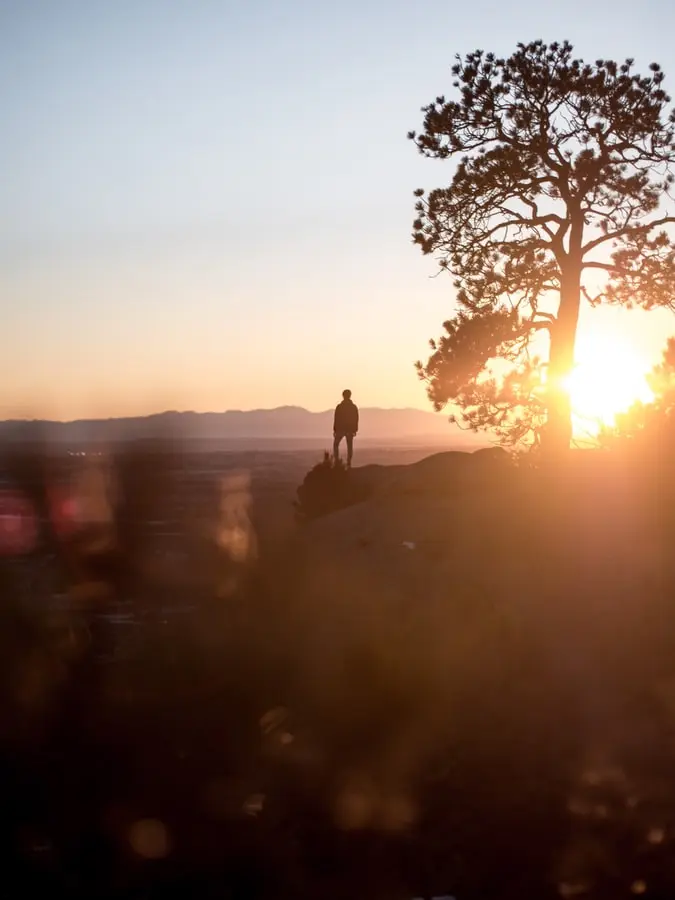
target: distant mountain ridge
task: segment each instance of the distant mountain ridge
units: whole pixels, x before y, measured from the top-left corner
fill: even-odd
[[[271,409],[198,413],[193,411],[168,411],[147,416],[67,421],[25,420],[0,421],[0,440],[29,440],[34,437],[56,442],[76,443],[129,441],[175,435],[182,439],[216,441],[325,439],[331,435],[333,411],[311,412],[301,407],[287,406]],[[411,408],[394,409],[362,408],[360,412],[360,437],[366,440],[387,440],[445,438],[455,443],[476,445],[476,438],[451,425],[445,415]]]

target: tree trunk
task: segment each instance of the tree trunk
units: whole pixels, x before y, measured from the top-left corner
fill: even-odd
[[[572,436],[572,414],[570,398],[566,380],[573,370],[575,346],[580,304],[580,291],[581,269],[579,264],[571,264],[562,273],[560,303],[556,322],[551,330],[549,359],[547,379],[547,421],[543,444],[548,455],[555,457],[565,453],[569,449]]]
[[[553,458],[557,458],[568,450],[570,446],[572,435],[571,408],[569,398],[562,389],[558,391],[549,388],[547,402],[548,406],[546,426],[542,442],[542,446],[547,455]]]

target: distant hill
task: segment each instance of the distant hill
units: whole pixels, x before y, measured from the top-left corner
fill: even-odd
[[[262,441],[286,441],[325,440],[331,436],[333,411],[311,412],[301,407],[287,406],[274,409],[243,411],[233,410],[217,413],[205,413],[169,411],[144,417],[80,420],[68,422],[11,420],[0,422],[0,441],[28,441],[36,439],[72,444],[105,443],[174,436],[189,440],[247,443]],[[359,438],[365,441],[443,440],[461,447],[474,447],[482,443],[475,435],[462,431],[449,423],[446,415],[409,408],[401,409],[362,408]]]

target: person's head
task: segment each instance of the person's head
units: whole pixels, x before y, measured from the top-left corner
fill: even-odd
[[[352,394],[351,390],[347,389],[342,392],[342,396],[344,400],[350,400]]]

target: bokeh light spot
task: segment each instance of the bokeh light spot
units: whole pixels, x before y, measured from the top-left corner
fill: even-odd
[[[135,821],[129,830],[129,843],[136,854],[146,859],[153,860],[165,858],[171,852],[171,842],[168,830],[162,821],[156,819],[149,818]]]

